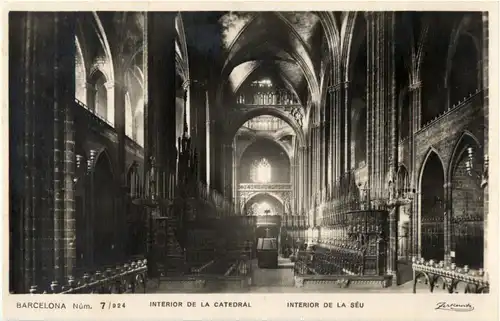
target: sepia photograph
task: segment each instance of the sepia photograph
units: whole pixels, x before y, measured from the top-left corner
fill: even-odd
[[[9,11],[8,16],[8,118],[9,132],[8,285],[9,294],[128,294],[315,293],[446,294],[490,294],[490,268],[488,236],[498,232],[488,221],[489,13],[482,11],[102,11]],[[440,310],[470,311],[467,301],[443,301]],[[314,307],[323,303],[291,300],[287,307]],[[177,303],[152,300],[147,306],[172,307]],[[243,309],[253,302],[220,303]]]

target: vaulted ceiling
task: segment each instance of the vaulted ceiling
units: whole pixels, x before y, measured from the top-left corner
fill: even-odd
[[[258,74],[280,79],[288,88],[298,96],[303,105],[307,100],[308,95],[316,95],[319,90],[319,77],[321,65],[321,45],[323,34],[319,17],[313,13],[307,12],[230,12],[223,14],[220,18],[222,50],[224,58],[222,63],[221,78],[224,95],[231,97],[245,83],[254,79],[253,75]]]

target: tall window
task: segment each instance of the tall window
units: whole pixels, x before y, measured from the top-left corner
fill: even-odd
[[[263,158],[261,160],[254,162],[254,163],[251,170],[251,180],[256,183],[269,183],[271,180],[271,166],[267,159]]]

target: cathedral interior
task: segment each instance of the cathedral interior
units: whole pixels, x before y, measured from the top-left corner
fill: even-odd
[[[9,16],[10,228],[9,285],[11,293],[305,292],[341,292],[345,291],[483,293],[489,290],[487,257],[488,175],[488,14],[481,12],[11,12]]]

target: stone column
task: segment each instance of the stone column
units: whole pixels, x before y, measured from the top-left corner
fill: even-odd
[[[205,168],[206,172],[206,182],[208,188],[211,184],[211,178],[213,174],[212,167],[213,167],[212,163],[212,159],[211,155],[212,155],[211,149],[212,145],[212,139],[211,118],[208,91],[205,91],[205,102],[206,100],[205,109],[205,131],[206,145],[205,143],[206,164]]]
[[[144,172],[145,178],[151,168],[151,157],[155,158],[156,165],[163,170],[167,177],[177,176],[177,161],[178,157],[176,127],[176,87],[175,80],[176,76],[175,59],[175,39],[176,35],[175,22],[176,12],[147,12],[146,17],[146,30],[145,35],[147,46],[147,71],[145,77],[147,84],[147,103],[145,107]],[[155,253],[152,212],[149,213],[148,273],[157,274],[156,262],[161,258]],[[158,182],[157,189],[172,194],[177,193],[169,188],[163,189],[162,182]],[[166,244],[172,244],[173,234],[168,226]],[[163,260],[167,247],[161,250]]]
[[[393,69],[394,50],[392,46],[394,18],[392,13],[368,13],[367,18],[368,63],[367,82],[368,89],[367,94],[367,116],[368,122],[367,131],[368,141],[367,161],[370,184],[370,199],[375,200],[381,200],[387,197],[387,186],[386,177],[390,167],[390,158],[396,164],[395,144],[390,145],[393,130],[386,120],[390,118],[395,109],[394,68]]]
[[[116,106],[115,101],[115,82],[113,81],[109,81],[104,84],[107,91],[107,110],[106,108],[107,115],[101,115],[113,126],[115,126],[115,110]]]
[[[115,83],[113,89],[114,105],[116,109],[114,116],[114,126],[118,137],[117,160],[117,168],[118,178],[116,192],[116,202],[114,220],[116,228],[114,234],[114,243],[115,259],[122,261],[125,257],[125,253],[127,241],[127,221],[126,204],[127,200],[126,195],[127,186],[126,159],[126,128],[125,109],[127,88],[124,83],[123,78],[119,72],[115,71]]]
[[[176,100],[175,67],[175,38],[176,34],[175,25],[175,19],[176,13],[172,12],[147,12],[148,66],[147,80],[148,86],[148,93],[147,116],[146,123],[148,127],[148,136],[145,140],[145,159],[155,155],[157,165],[167,167],[170,173],[175,172],[176,160],[176,128],[175,124],[176,120],[175,98]],[[148,165],[144,169],[149,170]]]
[[[343,153],[343,169],[345,173],[349,172],[351,169],[351,92],[348,81],[344,81],[341,86],[341,109],[343,113]]]
[[[72,184],[74,175],[74,127],[70,111],[74,106],[74,51],[74,18],[71,13],[18,13],[9,15],[11,30],[10,61],[10,105],[15,107],[11,119],[15,125],[20,125],[12,135],[13,148],[20,150],[20,155],[11,155],[11,166],[16,176],[12,176],[12,209],[17,212],[11,214],[13,234],[12,240],[13,259],[20,266],[13,266],[15,279],[14,283],[16,292],[27,293],[31,286],[38,285],[40,291],[45,290],[52,280],[63,282],[74,266],[74,244],[71,244],[74,236],[74,188]],[[22,167],[16,167],[15,163],[20,163]]]
[[[232,185],[233,159],[233,146],[229,144],[224,144],[222,150],[223,154],[222,155],[222,159],[223,163],[222,166],[222,171],[223,193],[226,200],[232,200],[233,195]]]
[[[443,258],[445,262],[450,263],[454,260],[453,256],[451,252],[456,249],[452,246],[452,220],[451,222],[452,214],[452,199],[451,195],[452,189],[451,183],[446,182],[443,186],[444,192],[444,203],[445,207],[443,215],[444,224],[443,228],[444,240],[444,258]]]
[[[409,161],[410,159],[410,174],[411,188],[420,192],[420,188],[418,180],[418,165],[416,158],[416,150],[415,137],[417,132],[420,128],[421,94],[421,84],[418,80],[416,83],[410,84],[411,106],[410,104],[412,118],[410,122],[409,148],[410,154]],[[419,209],[418,205],[420,201],[420,194],[415,194],[410,209],[410,229],[409,233],[410,237],[410,256],[420,256],[419,244],[418,225],[419,224],[418,217],[418,213]]]
[[[298,165],[299,173],[298,203],[297,213],[293,214],[302,214],[302,212],[305,208],[306,181],[305,177],[306,169],[306,156],[307,152],[305,146],[300,146],[298,149]]]
[[[237,153],[236,144],[236,143],[233,139],[232,154],[231,152],[232,170],[232,199],[234,203],[233,206],[235,212],[238,213],[239,206],[238,189],[238,180],[239,168],[237,162],[236,151]]]
[[[72,111],[74,100],[75,86],[74,82],[75,70],[74,16],[69,13],[54,13],[52,19],[40,19],[53,26],[54,47],[46,50],[53,50],[54,57],[53,64],[54,74],[53,78],[54,90],[53,94],[54,128],[54,241],[54,279],[60,283],[66,283],[66,278],[72,274],[76,260],[76,248],[74,243],[76,238],[75,217],[74,183],[75,171],[75,149],[74,126]],[[49,66],[51,61],[45,61]]]
[[[190,86],[189,97],[190,97],[191,123],[192,124],[191,131],[191,136],[194,140],[198,157],[198,162],[199,180],[206,182],[207,176],[207,153],[209,153],[209,149],[207,147],[207,118],[206,93],[205,84],[195,80],[189,82]]]

